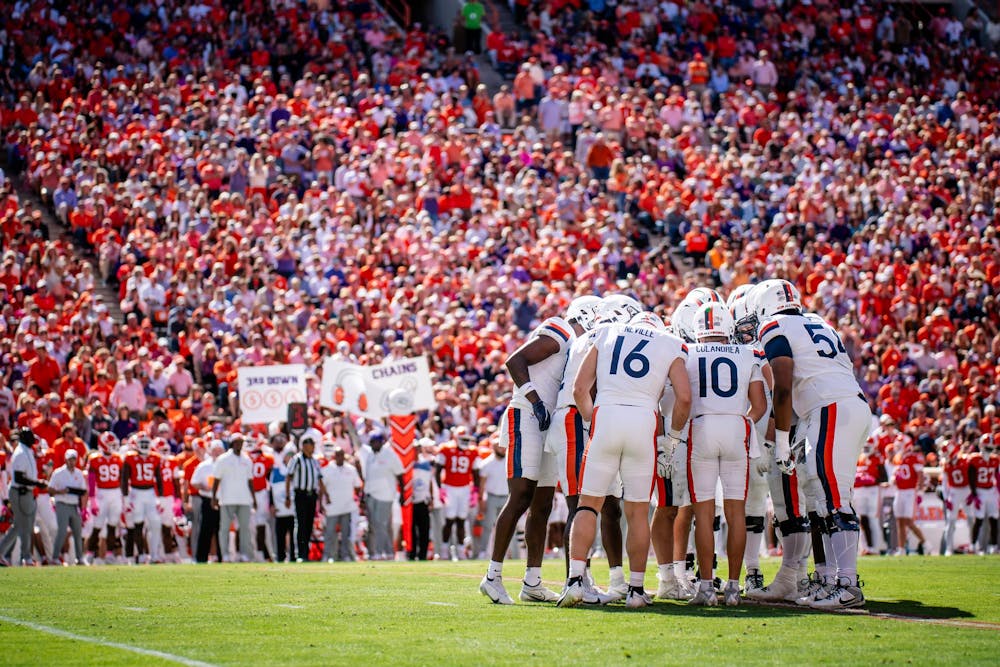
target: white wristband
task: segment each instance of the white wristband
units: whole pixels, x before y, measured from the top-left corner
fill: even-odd
[[[784,449],[787,450],[790,446],[790,435],[789,431],[775,430],[775,445],[780,450]]]
[[[669,429],[668,436],[677,440],[683,440],[683,431],[679,429]]]
[[[525,396],[531,392],[536,390],[532,382],[530,380],[519,387],[523,392]]]

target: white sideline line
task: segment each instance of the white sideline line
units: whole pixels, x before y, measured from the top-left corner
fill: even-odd
[[[53,627],[22,620],[6,616],[0,614],[0,621],[28,628],[40,632],[63,638],[121,650],[147,656],[159,658],[191,667],[215,667],[210,663],[203,662],[164,652],[96,638],[70,632]]]
[[[296,610],[303,609],[306,607],[299,605],[281,603],[279,603],[274,606],[290,609],[294,609]]]
[[[434,601],[426,601],[426,604],[439,606],[452,607],[457,607],[458,605],[453,603]]]

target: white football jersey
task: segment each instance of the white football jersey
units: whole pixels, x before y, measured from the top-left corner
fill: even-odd
[[[558,352],[535,364],[528,366],[529,378],[539,396],[549,411],[553,411],[561,383],[569,349],[576,337],[573,327],[562,318],[553,317],[546,320],[531,334],[530,341],[540,336],[551,337],[559,346]],[[512,395],[511,406],[531,409],[531,404],[520,387],[516,387]]]
[[[691,386],[692,400],[691,417],[695,418],[704,415],[729,415],[746,416],[750,406],[749,389],[752,382],[763,381],[760,358],[750,346],[725,343],[696,343],[688,346],[687,370]]]
[[[837,331],[827,323],[819,318],[793,314],[779,314],[764,322],[759,330],[759,341],[769,361],[779,357],[788,356],[794,360],[792,394],[792,403],[795,414],[802,418],[815,409],[829,404],[837,400],[857,396],[861,391],[854,374],[852,362]]]
[[[676,358],[685,359],[687,354],[685,343],[674,335],[644,327],[621,324],[615,324],[596,331],[594,345],[597,350],[597,393],[595,405],[622,405],[644,407],[656,410],[668,378],[670,366]]]
[[[556,409],[575,406],[576,402],[573,393],[573,384],[580,367],[596,336],[597,329],[575,338],[568,351],[562,382],[559,389],[555,405]]]

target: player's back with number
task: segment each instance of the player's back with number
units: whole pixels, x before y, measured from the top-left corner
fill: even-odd
[[[745,416],[750,406],[749,388],[752,381],[763,381],[760,361],[751,347],[722,343],[696,343],[688,346],[687,368],[692,390],[691,418],[708,414],[724,414]]]
[[[473,481],[473,471],[478,455],[478,450],[472,448],[464,449],[454,445],[446,445],[440,451],[436,460],[442,467],[442,483],[451,486],[469,486]]]
[[[608,404],[646,407],[656,411],[660,396],[666,384],[671,363],[685,353],[686,346],[680,339],[670,334],[626,324],[615,324],[599,330],[594,338],[597,351],[597,387],[596,406]]]
[[[791,357],[794,361],[792,388],[794,411],[802,418],[812,410],[842,398],[855,397],[860,393],[860,388],[854,375],[852,362],[836,329],[815,315],[778,314],[765,321],[759,329],[760,343],[769,359],[781,356]]]

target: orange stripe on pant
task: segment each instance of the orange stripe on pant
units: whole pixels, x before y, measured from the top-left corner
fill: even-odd
[[[750,421],[748,418],[744,417],[746,431],[745,432],[744,444],[747,457],[747,467],[745,479],[745,484],[743,497],[744,501],[746,500],[748,491],[749,479],[750,472],[749,467],[749,452],[750,428]]]
[[[567,495],[578,495],[580,479],[577,478],[576,460],[577,436],[575,423],[577,412],[575,408],[569,408],[566,413],[563,426],[567,435],[566,456],[566,470],[568,489],[564,490]],[[582,479],[582,469],[580,478]]]
[[[691,463],[693,447],[693,422],[689,420],[688,425],[687,462],[687,472],[689,494],[691,503],[693,504],[697,502],[695,495],[695,487],[691,467]]]
[[[657,475],[656,466],[656,462],[658,450],[657,445],[657,434],[658,426],[654,431],[652,440],[653,454],[653,464],[654,468],[650,492],[651,493],[658,490],[658,483],[662,479]],[[654,409],[654,422],[659,420],[659,413]]]
[[[824,446],[824,464],[832,502],[834,510],[839,509],[842,505],[833,462],[833,449],[835,432],[837,417],[837,404],[833,403],[828,406],[827,414],[826,435]]]
[[[514,408],[508,408],[507,414],[508,444],[509,450],[506,454],[507,472],[508,479],[514,478],[514,460],[516,452],[516,447],[517,441],[516,436],[517,434],[513,412]]]

